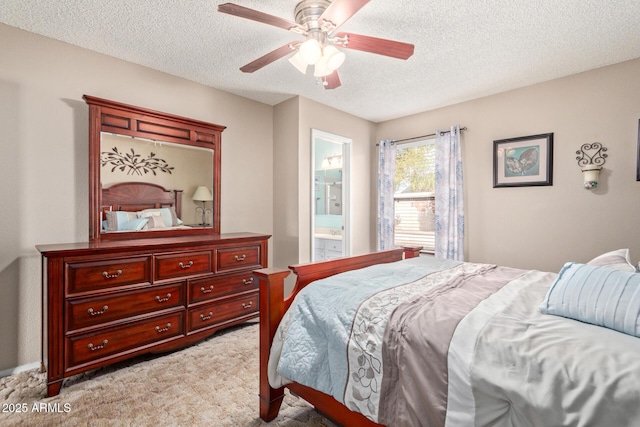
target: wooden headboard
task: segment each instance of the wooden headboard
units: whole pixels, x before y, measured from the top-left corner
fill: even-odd
[[[174,207],[179,219],[181,216],[181,200],[183,190],[168,190],[161,186],[155,184],[138,182],[125,182],[111,185],[110,187],[102,189],[101,207],[103,220],[105,211],[128,211],[135,212],[151,208]]]

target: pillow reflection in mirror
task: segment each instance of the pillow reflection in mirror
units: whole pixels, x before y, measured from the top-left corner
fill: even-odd
[[[148,218],[136,218],[126,222],[120,226],[119,231],[139,231],[144,229],[148,222]]]
[[[160,208],[146,209],[138,212],[138,218],[143,218],[159,216],[164,220],[165,227],[170,227],[179,225],[179,220],[176,213],[175,208],[173,206],[166,208]]]
[[[117,231],[121,230],[124,224],[134,219],[138,219],[136,212],[116,211],[107,211],[105,212],[107,224],[106,231]]]
[[[154,229],[167,228],[167,227],[161,215],[154,215],[146,218],[144,218],[148,220],[147,224],[147,228],[150,229]]]

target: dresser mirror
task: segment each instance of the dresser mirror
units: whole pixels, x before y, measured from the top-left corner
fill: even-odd
[[[117,240],[220,233],[220,139],[225,127],[84,95],[84,99],[89,105],[89,151],[90,165],[89,202],[90,241]]]

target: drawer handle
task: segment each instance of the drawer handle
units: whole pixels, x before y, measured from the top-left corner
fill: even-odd
[[[242,303],[242,308],[245,309],[251,308],[252,306],[253,301],[250,301],[248,304]]]
[[[211,312],[209,312],[208,315],[200,314],[200,317],[202,321],[204,321],[208,320],[212,317],[213,313]]]
[[[193,261],[189,261],[187,264],[183,264],[183,262],[179,262],[178,264],[180,268],[185,269],[190,268],[194,263]]]
[[[87,310],[88,312],[91,316],[102,315],[108,308],[107,304],[106,306],[105,304],[100,311],[94,311],[92,307]]]
[[[201,292],[205,294],[210,293],[213,291],[214,287],[214,285],[210,285],[208,289],[206,289],[203,287],[200,288]]]
[[[156,296],[155,299],[160,303],[161,303],[165,302],[169,300],[171,296],[171,293],[167,293],[166,296],[167,297],[161,298],[160,296]]]
[[[123,272],[122,270],[118,269],[114,274],[110,274],[106,271],[105,270],[102,274],[104,278],[109,279],[116,278],[120,276]]]
[[[236,255],[235,256],[235,260],[238,262],[244,261],[246,258],[246,254],[244,254],[240,256]]]
[[[155,329],[157,333],[162,333],[168,331],[171,325],[171,323],[167,323],[166,326],[167,327],[161,328],[159,326],[155,326]]]
[[[87,347],[92,351],[100,350],[104,348],[108,342],[108,340],[106,339],[104,339],[101,345],[95,346],[91,343],[89,343]]]
[[[251,279],[242,279],[243,284],[245,285],[249,285],[253,283],[253,277],[249,278]]]

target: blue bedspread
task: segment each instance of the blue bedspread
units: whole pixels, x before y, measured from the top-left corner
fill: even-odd
[[[268,369],[270,385],[276,389],[293,381],[332,396],[347,407],[380,424],[400,427],[424,425],[469,426],[524,425],[597,425],[640,426],[640,338],[563,317],[542,314],[538,307],[556,277],[555,273],[520,270],[486,264],[462,263],[422,257],[342,274],[313,283],[300,292],[281,322],[272,345]]]
[[[356,271],[348,272],[317,281],[309,285],[298,294],[282,322],[276,335],[285,333],[281,329],[286,329],[286,336],[277,366],[278,375],[323,392],[342,402],[347,381],[348,370],[346,354],[355,314],[361,303],[378,292],[415,281],[431,273],[456,266],[461,263],[456,261],[436,259],[432,257],[418,257],[393,263],[376,265]],[[272,381],[272,385],[277,386],[281,385]]]

